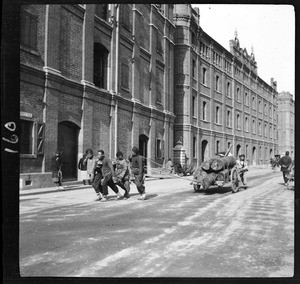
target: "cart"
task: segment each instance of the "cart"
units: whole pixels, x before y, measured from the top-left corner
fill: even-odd
[[[234,193],[238,192],[240,187],[241,181],[239,175],[239,170],[237,166],[232,167],[234,168],[229,169],[224,174],[224,171],[217,173],[215,173],[215,177],[211,184],[207,187],[204,182],[204,178],[199,177],[199,173],[197,176],[197,171],[195,171],[193,182],[192,181],[193,187],[195,192],[199,192],[208,190],[210,186],[216,185],[219,187],[229,186],[231,187],[231,191]]]

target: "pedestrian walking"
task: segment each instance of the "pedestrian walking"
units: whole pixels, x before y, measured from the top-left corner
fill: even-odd
[[[61,155],[59,151],[56,151],[55,156],[52,157],[51,164],[52,175],[52,179],[58,190],[64,190],[64,188],[62,185],[62,162]]]
[[[95,200],[96,201],[101,201],[103,198],[102,186],[101,183],[103,178],[102,171],[102,167],[103,165],[101,160],[100,159],[101,155],[100,157],[99,153],[96,159],[94,159],[94,164],[92,178],[91,176],[92,183],[92,187],[93,187],[95,191],[97,196]],[[106,196],[103,197],[106,198]]]
[[[248,172],[248,165],[246,160],[245,162],[245,156],[246,155],[243,154],[239,155],[239,160],[237,160],[236,165],[237,165],[238,173],[240,179],[242,183],[244,188],[247,188],[247,179],[245,173],[247,170]]]
[[[132,149],[131,166],[131,170],[134,177],[134,182],[140,195],[139,200],[145,200],[147,197],[147,195],[145,191],[144,180],[145,176],[144,175],[144,159],[143,157],[139,155],[139,150],[135,145]]]
[[[83,184],[86,185],[91,184],[91,182],[90,178],[87,174],[87,164],[86,159],[87,161],[87,157],[86,152],[80,160],[79,159],[78,167],[80,175],[80,176],[79,180],[83,181]]]
[[[110,159],[106,157],[103,150],[99,150],[98,153],[98,157],[99,159],[102,163],[101,174],[102,172],[101,189],[100,195],[101,197],[101,201],[103,202],[107,200],[108,190],[108,185],[117,195],[117,199],[120,199],[122,196],[114,182],[113,179],[115,175],[112,163]]]
[[[125,160],[122,152],[120,151],[118,151],[116,155],[117,159],[115,165],[115,176],[113,179],[114,183],[118,186],[119,186],[126,191],[123,197],[126,199],[130,197],[129,195],[130,189],[129,169],[127,161]]]
[[[97,159],[94,156],[93,150],[89,148],[89,149],[86,150],[86,157],[83,161],[83,165],[86,165],[87,168],[86,173],[87,174],[86,178],[88,179],[88,183],[91,184],[92,184],[92,180],[94,179],[94,169],[95,163]]]
[[[286,151],[285,156],[284,156],[281,158],[280,158],[279,162],[278,162],[281,167],[281,169],[283,176],[284,181],[284,185],[287,185],[288,179],[286,176],[289,172],[289,168],[292,163],[292,160],[289,155],[289,151]]]

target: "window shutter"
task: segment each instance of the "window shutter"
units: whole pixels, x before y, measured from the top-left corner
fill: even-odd
[[[44,154],[44,142],[45,128],[45,124],[43,123],[38,123],[37,126],[37,154],[42,155]]]

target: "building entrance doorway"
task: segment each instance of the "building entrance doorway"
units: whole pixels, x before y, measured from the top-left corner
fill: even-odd
[[[65,121],[58,124],[58,149],[62,154],[62,166],[63,180],[77,180],[77,166],[78,144],[78,133],[79,127],[74,124],[70,122]]]
[[[146,158],[146,165],[148,165],[147,155],[148,143],[149,138],[146,135],[142,134],[140,135],[139,136],[139,154]],[[145,168],[145,173],[147,173],[147,168]]]
[[[252,152],[252,164],[255,165],[256,165],[256,147],[253,147]]]
[[[240,153],[241,155],[241,146],[239,145],[237,145],[236,150],[236,157],[238,160]]]

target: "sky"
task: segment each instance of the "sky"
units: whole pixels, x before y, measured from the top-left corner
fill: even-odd
[[[277,92],[288,91],[294,96],[295,92],[295,14],[293,5],[268,5],[252,4],[248,5],[238,4],[234,5],[226,4],[213,5],[207,4],[199,4],[201,5],[192,4],[192,7],[199,7],[200,13],[200,25],[203,30],[226,49],[229,50],[229,40],[234,39],[235,30],[237,31],[240,47],[245,48],[250,55],[252,45],[253,47],[259,77],[269,84],[272,77],[277,83]]]

